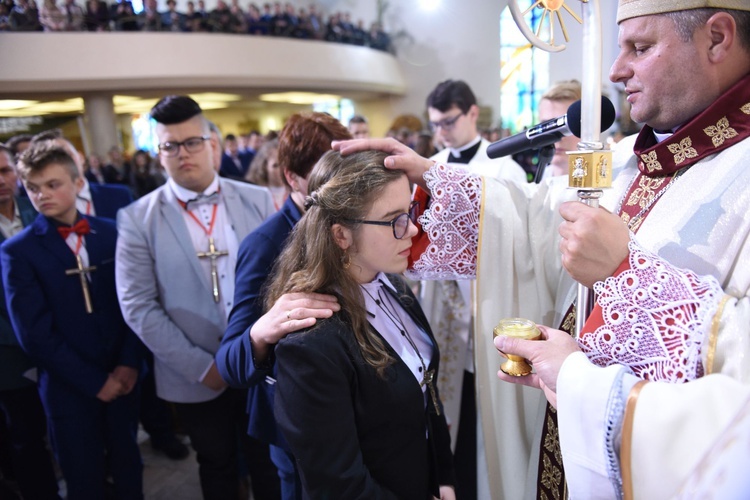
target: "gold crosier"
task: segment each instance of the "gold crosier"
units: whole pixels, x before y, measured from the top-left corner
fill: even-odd
[[[554,15],[557,19],[567,42],[569,39],[560,10],[565,10],[583,25],[583,62],[581,113],[581,140],[578,145],[578,151],[569,152],[569,187],[576,189],[580,201],[592,207],[597,207],[604,188],[611,187],[612,158],[610,153],[600,141],[601,104],[602,44],[601,13],[599,0],[580,0],[582,13],[581,17],[577,16],[563,0],[538,0],[522,13],[516,0],[510,0],[508,6],[515,21],[521,31],[535,47],[550,52],[558,52],[565,49],[565,45],[556,45],[554,39]],[[576,305],[576,316],[575,335],[579,336],[586,319],[593,309],[593,291],[579,283]],[[544,9],[536,33],[532,32],[524,18],[528,14],[535,8]],[[550,20],[547,42],[539,38],[544,20],[548,15]]]

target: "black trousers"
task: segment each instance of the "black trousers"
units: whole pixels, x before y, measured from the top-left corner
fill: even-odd
[[[4,418],[4,423],[7,428],[13,472],[24,499],[59,499],[57,483],[52,464],[52,458],[44,439],[47,431],[45,415],[35,384],[19,389],[0,391],[0,418]]]
[[[238,495],[239,479],[238,464],[240,448],[251,477],[253,496],[256,500],[276,500],[280,498],[280,484],[277,471],[270,459],[269,446],[247,435],[248,417],[246,411],[247,390],[228,388],[217,399],[200,403],[175,403],[177,414],[188,433],[192,445],[196,452],[203,496],[205,500],[219,500],[236,499]]]
[[[475,389],[475,375],[465,370],[463,380],[462,394],[459,423],[454,458],[456,477],[456,500],[477,500],[477,430],[476,425],[477,419]]]

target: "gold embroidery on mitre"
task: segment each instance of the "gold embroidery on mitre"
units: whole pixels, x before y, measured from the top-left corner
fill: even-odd
[[[750,102],[748,103],[747,103],[743,106],[740,108],[743,113],[750,115]]]
[[[670,152],[674,154],[674,162],[678,165],[689,158],[694,158],[698,156],[697,150],[692,147],[692,141],[690,137],[686,137],[678,144],[669,144],[667,147]]]
[[[704,129],[704,131],[711,139],[715,147],[720,147],[726,140],[737,136],[738,134],[735,129],[731,127],[726,116],[717,122],[716,126],[710,126]]]
[[[663,179],[659,178],[650,178],[645,176],[641,176],[637,188],[633,190],[627,202],[628,206],[638,205],[642,208],[646,207],[651,202],[655,195],[657,189],[662,183]]]
[[[652,151],[647,154],[642,154],[640,155],[649,173],[650,173],[656,170],[662,170],[662,166],[658,160],[656,151]]]

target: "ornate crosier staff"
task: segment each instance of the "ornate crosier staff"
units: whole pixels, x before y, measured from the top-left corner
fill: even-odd
[[[554,45],[552,15],[556,15],[567,42],[567,32],[559,9],[564,9],[583,24],[583,59],[581,125],[581,140],[578,145],[578,151],[569,152],[569,187],[576,189],[580,201],[592,207],[598,207],[603,188],[611,187],[611,152],[605,149],[600,141],[601,109],[602,39],[601,13],[599,0],[580,0],[582,5],[582,19],[575,15],[563,0],[538,0],[524,12],[521,12],[515,0],[510,0],[508,5],[515,21],[526,38],[536,47],[549,52],[558,52],[564,49],[565,45]],[[584,285],[578,283],[578,293],[576,303],[576,316],[575,335],[578,337],[586,320],[593,308],[593,291]],[[536,34],[532,33],[524,21],[522,17],[536,7],[543,8],[544,11]],[[550,15],[550,43],[546,43],[538,38],[545,15]]]

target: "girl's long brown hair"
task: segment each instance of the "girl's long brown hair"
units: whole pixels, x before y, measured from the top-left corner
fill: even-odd
[[[321,158],[312,171],[308,188],[310,195],[307,200],[307,211],[292,232],[282,253],[276,262],[265,292],[266,310],[270,308],[282,294],[296,292],[315,292],[336,295],[341,307],[338,318],[351,326],[364,359],[382,377],[385,369],[393,360],[380,337],[372,333],[368,323],[362,294],[359,284],[345,267],[346,254],[335,242],[331,228],[336,223],[351,229],[355,235],[360,224],[350,221],[364,218],[374,202],[387,185],[401,178],[404,174],[399,171],[386,169],[383,165],[386,153],[371,151],[362,152],[343,157],[337,152],[331,150]]]

